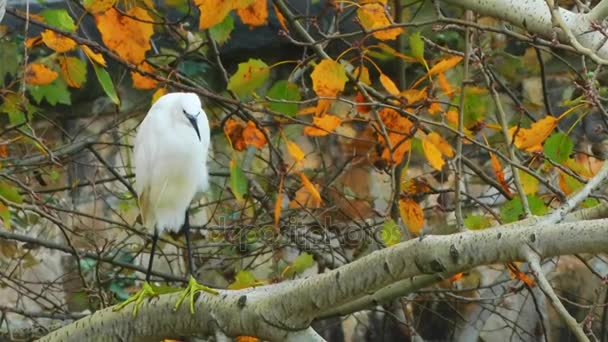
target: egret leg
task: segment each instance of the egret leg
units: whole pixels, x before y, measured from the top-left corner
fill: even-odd
[[[150,284],[150,279],[155,251],[158,239],[158,232],[155,228],[152,240],[152,247],[150,257],[146,274],[146,279],[143,285],[141,290],[139,291],[133,296],[129,298],[114,308],[114,311],[118,311],[122,309],[126,306],[131,303],[135,303],[133,309],[133,315],[136,316],[139,308],[145,298],[153,297],[157,295],[153,289]]]
[[[194,267],[190,232],[190,228],[189,217],[188,212],[186,211],[183,229],[186,241],[188,269],[190,275],[188,284],[186,288],[182,293],[179,299],[174,308],[174,310],[177,310],[188,295],[190,298],[190,310],[191,314],[195,314],[194,307],[195,297],[196,293],[202,291],[215,295],[217,295],[219,292],[211,288],[204,285],[199,284],[194,277]]]

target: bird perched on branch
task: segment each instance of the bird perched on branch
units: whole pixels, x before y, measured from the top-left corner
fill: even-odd
[[[135,301],[133,313],[137,314],[138,307],[146,297],[151,297],[157,295],[149,282],[156,245],[160,234],[166,231],[173,232],[183,231],[186,241],[190,277],[188,285],[175,307],[177,309],[188,295],[190,296],[190,311],[194,312],[194,294],[202,290],[217,295],[217,291],[197,283],[193,275],[193,264],[188,207],[197,194],[206,191],[209,185],[207,163],[208,152],[210,147],[210,130],[207,117],[201,106],[200,98],[195,93],[170,93],[161,97],[154,103],[136,133],[134,155],[136,180],[135,187],[138,197],[140,212],[144,227],[152,233],[152,246],[145,282],[142,289],[135,295],[116,307],[117,311]]]

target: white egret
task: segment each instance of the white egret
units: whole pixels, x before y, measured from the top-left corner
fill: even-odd
[[[145,282],[142,289],[135,295],[116,307],[117,311],[130,303],[136,302],[132,313],[136,314],[139,306],[144,299],[157,295],[149,283],[156,245],[159,235],[166,231],[179,232],[181,228],[185,234],[190,278],[188,285],[175,307],[177,309],[186,296],[190,295],[190,311],[194,311],[193,297],[197,291],[204,291],[217,294],[215,290],[198,284],[193,276],[193,265],[188,208],[195,196],[208,189],[208,178],[207,159],[210,146],[210,130],[207,117],[201,106],[200,98],[195,93],[170,93],[159,98],[152,106],[138,129],[135,140],[134,159],[136,179],[135,187],[138,197],[140,212],[144,227],[153,233],[152,246]]]

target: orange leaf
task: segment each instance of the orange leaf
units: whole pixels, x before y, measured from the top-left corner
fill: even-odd
[[[449,278],[450,282],[454,282],[458,281],[463,278],[464,274],[465,273],[461,272],[459,273],[458,273]]]
[[[393,159],[391,158],[391,154],[388,145],[383,136],[379,136],[379,141],[385,145],[381,157],[388,162],[396,163],[400,163],[405,155],[405,153],[409,151],[411,146],[411,137],[413,125],[411,121],[405,117],[401,116],[397,111],[389,108],[383,108],[379,113],[380,118],[386,127],[390,129],[388,133],[389,142],[393,150]]]
[[[84,6],[86,10],[90,13],[95,14],[99,13],[104,12],[113,7],[116,2],[116,0],[96,0],[94,1],[84,1]]]
[[[325,136],[332,132],[334,129],[340,125],[341,119],[338,117],[330,114],[326,114],[320,117],[313,117],[313,123],[315,127],[308,126],[304,128],[304,133],[309,136]]]
[[[400,212],[402,218],[404,222],[407,226],[409,231],[418,236],[420,232],[424,225],[425,220],[423,211],[419,204],[412,199],[408,198],[404,198],[399,200],[399,204]]]
[[[344,90],[344,86],[348,79],[344,67],[339,63],[330,59],[325,59],[315,66],[313,71],[311,74],[311,78],[313,82],[313,89],[318,96],[324,96],[331,97],[335,96],[340,92]]]
[[[371,3],[360,6],[357,11],[357,14],[359,21],[364,28],[369,31],[384,28],[390,26],[391,22],[387,16],[384,5],[377,3]],[[374,32],[372,35],[376,38],[382,40],[395,40],[400,34],[405,31],[401,28],[387,28]]]
[[[445,72],[446,71],[451,69],[457,65],[464,58],[460,56],[453,56],[445,59],[443,59],[437,63],[429,70],[428,75],[433,75]]]
[[[509,194],[511,194],[511,192],[507,182],[506,182],[503,169],[501,164],[499,160],[496,156],[495,154],[490,152],[491,162],[492,167],[495,174],[496,178],[503,189]]]
[[[202,30],[207,29],[219,23],[221,23],[228,14],[233,8],[233,0],[194,0],[195,5],[199,7],[200,14],[200,18],[199,27]]]
[[[322,201],[320,194],[317,189],[317,187],[310,182],[310,181],[303,172],[299,172],[300,177],[302,181],[304,187],[306,188],[313,198],[313,199],[319,203],[323,202]]]
[[[102,54],[93,52],[88,46],[84,45],[80,45],[81,48],[84,53],[94,62],[100,65],[105,67],[106,66],[106,62]]]
[[[60,53],[69,51],[75,48],[77,44],[73,39],[66,37],[51,30],[47,29],[41,33],[42,40],[49,48],[55,51]]]
[[[148,90],[152,89],[156,87],[159,82],[154,79],[146,76],[135,71],[131,73],[134,88],[144,90]],[[151,65],[144,61],[144,62],[137,67],[141,70],[149,73],[154,73],[155,69]]]
[[[513,127],[509,129],[509,135],[512,139],[516,131],[518,135],[514,137],[514,143],[516,147],[530,152],[538,150],[540,146],[548,137],[557,125],[557,119],[552,116],[546,116],[546,117],[532,124],[529,129],[523,128]]]
[[[281,177],[277,194],[277,197],[275,202],[274,213],[274,223],[277,230],[279,230],[279,223],[282,209],[282,205],[283,191],[282,193],[284,177]]]
[[[266,138],[262,131],[258,129],[253,121],[248,121],[247,126],[243,129],[242,134],[243,139],[246,145],[254,146],[260,150],[267,142]]]
[[[359,105],[358,103],[366,102],[366,98],[364,96],[361,92],[357,92],[357,93],[354,99],[357,104],[356,106],[356,110],[359,112],[364,114],[369,113],[369,112],[371,109],[369,105]]]
[[[289,208],[300,208],[300,207],[316,209],[321,207],[321,201],[316,199],[309,191],[306,186],[302,186],[295,194],[295,198],[289,203]]]
[[[255,0],[252,4],[245,8],[241,8],[237,9],[237,15],[240,17],[243,24],[249,25],[250,29],[257,26],[261,26],[267,24],[268,13],[267,4],[267,0]]]
[[[3,158],[7,158],[8,156],[8,151],[7,146],[6,144],[2,144],[1,146],[0,144],[0,157]]]
[[[430,142],[434,144],[441,152],[444,155],[449,158],[455,157],[454,156],[454,152],[450,144],[441,136],[437,133],[436,132],[432,132],[427,135]]]
[[[422,145],[425,157],[431,166],[436,170],[441,171],[445,163],[440,150],[429,138],[428,135],[422,139]]]
[[[278,8],[273,3],[273,7],[276,14],[278,20],[281,26],[284,30],[285,32],[289,32],[289,31],[285,18]]]
[[[152,18],[145,9],[138,7],[133,7],[126,13],[130,16],[125,16],[119,13],[116,9],[112,8],[103,13],[95,15],[95,19],[105,45],[125,60],[134,64],[140,64],[145,58],[145,53],[151,48],[150,39],[154,32]]]
[[[49,68],[45,65],[40,63],[32,63],[27,66],[25,77],[25,83],[32,85],[45,85],[49,84],[54,81],[58,77],[58,73]]]
[[[257,337],[249,336],[238,336],[237,335],[236,342],[259,342],[259,340]]]
[[[330,108],[334,101],[334,100],[323,99],[319,99],[314,111],[315,116],[318,117],[323,116]]]
[[[25,45],[28,49],[40,44],[41,42],[42,44],[42,37],[40,36],[35,36],[37,37],[33,37],[26,39],[25,44]]]
[[[455,91],[447,79],[444,72],[442,72],[438,74],[438,79],[439,85],[444,94],[450,97],[451,99],[453,96]]]
[[[304,153],[297,144],[291,141],[287,140],[286,141],[286,146],[289,153],[296,162],[300,162],[305,158],[305,154]]]
[[[535,286],[534,280],[533,280],[520,270],[519,269],[514,263],[509,263],[508,262],[507,267],[509,270],[512,277],[518,279],[523,282],[527,285],[531,287]]]
[[[388,93],[394,96],[399,96],[399,90],[395,84],[389,77],[384,74],[380,73],[380,81],[383,86]]]
[[[429,113],[433,115],[438,113],[442,112],[443,109],[440,103],[438,102],[432,102],[429,107],[428,110]]]
[[[246,148],[246,144],[243,138],[243,128],[244,128],[243,124],[233,119],[226,120],[224,127],[224,131],[231,143],[233,148],[238,151],[242,151]]]
[[[427,90],[425,86],[424,88],[420,89],[408,89],[402,92],[401,91],[401,96],[405,97],[407,101],[408,104],[412,104],[425,99],[427,98]]]

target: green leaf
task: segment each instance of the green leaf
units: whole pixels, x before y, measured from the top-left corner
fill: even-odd
[[[487,94],[480,94],[469,92],[467,92],[464,101],[464,127],[469,128],[485,120],[486,113],[489,111],[489,101],[490,99]],[[456,96],[454,102],[457,105],[459,102],[459,96]]]
[[[294,261],[285,269],[283,273],[283,277],[288,278],[294,276],[294,275],[303,273],[307,269],[314,265],[314,259],[312,255],[305,252],[294,259]]]
[[[19,64],[23,58],[19,52],[19,48],[16,42],[12,41],[8,41],[0,40],[0,60],[2,61],[0,64],[0,84],[4,84],[4,81],[7,74],[11,76],[15,76],[18,70]]]
[[[214,40],[220,45],[224,44],[229,39],[232,32],[234,28],[234,19],[231,15],[227,15],[222,22],[215,25],[209,29],[210,36]]]
[[[249,59],[246,63],[239,63],[237,72],[231,77],[230,77],[227,89],[232,91],[240,97],[244,97],[250,95],[254,90],[263,85],[269,76],[269,67],[262,61],[258,59]]]
[[[9,122],[12,125],[17,125],[26,122],[26,117],[22,109],[22,98],[17,94],[13,93],[9,93],[3,98],[4,102],[0,106],[0,112],[8,114]],[[34,107],[25,99],[27,108],[29,113],[33,113]]]
[[[256,285],[259,283],[251,272],[242,270],[236,274],[234,282],[228,286],[228,289],[241,289],[251,287]]]
[[[247,192],[248,188],[248,180],[245,175],[242,169],[236,160],[232,160],[230,163],[230,185],[233,193],[237,200],[242,201],[243,195]]]
[[[383,225],[381,233],[381,237],[385,245],[389,247],[396,244],[400,242],[402,237],[401,234],[401,230],[398,224],[396,224],[393,219],[388,219]]]
[[[600,204],[599,200],[598,200],[594,198],[588,198],[582,202],[581,205],[584,208],[591,208],[596,206]]]
[[[275,83],[271,88],[267,94],[267,97],[273,100],[299,101],[301,97],[298,86],[285,80],[280,80]],[[298,104],[294,103],[286,103],[270,102],[269,107],[271,110],[282,113],[289,116],[292,116],[296,114],[298,110]]]
[[[519,220],[523,217],[524,213],[520,197],[517,197],[504,204],[501,210],[501,217],[505,224],[506,223],[514,222]],[[545,215],[548,211],[547,207],[543,200],[534,195],[528,195],[527,197],[530,210],[532,214],[538,216]]]
[[[471,230],[479,230],[487,228],[491,226],[491,222],[489,218],[487,216],[481,215],[471,215],[466,218],[465,217],[464,223],[467,228]]]
[[[87,77],[87,71],[85,62],[79,58],[68,56],[61,60],[61,65],[63,66],[61,69],[61,76],[64,81],[70,86],[74,87],[79,88],[86,82]]]
[[[23,199],[17,188],[6,182],[0,182],[0,196],[9,201],[14,203],[21,204],[23,201]]]
[[[71,104],[71,98],[70,93],[65,82],[61,78],[57,78],[56,80],[49,84],[45,85],[33,85],[27,86],[28,91],[34,99],[38,104],[44,99],[50,104],[54,106],[58,103],[69,105]]]
[[[120,100],[117,94],[109,73],[101,66],[97,65],[96,63],[92,62],[93,67],[98,80],[104,91],[110,98],[114,103],[118,105],[120,104]]]
[[[73,32],[76,30],[76,26],[72,18],[69,14],[65,9],[46,9],[48,10],[43,10],[40,14],[45,20],[46,23],[52,26],[64,31]]]
[[[544,147],[544,152],[547,157],[556,162],[561,164],[565,162],[569,157],[573,150],[574,145],[571,139],[565,134],[561,132],[553,133],[545,142]]]
[[[2,221],[5,228],[10,230],[11,228],[11,214],[10,210],[7,206],[0,202],[0,218]]]
[[[412,56],[422,62],[424,61],[424,41],[422,40],[421,33],[419,32],[415,32],[409,36],[409,41],[411,53]]]

